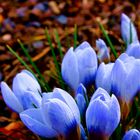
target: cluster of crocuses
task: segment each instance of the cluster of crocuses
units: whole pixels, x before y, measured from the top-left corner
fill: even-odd
[[[100,39],[96,41],[96,45],[99,51],[97,55],[89,43],[85,41],[76,48],[71,47],[63,58],[61,70],[62,70],[62,76],[64,80],[74,92],[74,98],[67,92],[60,88],[56,88],[51,92],[42,92],[39,84],[35,77],[28,70],[24,70],[17,74],[13,80],[12,91],[5,82],[1,82],[1,90],[4,101],[12,110],[18,113],[23,123],[32,131],[39,136],[47,138],[55,138],[61,140],[108,140],[120,123],[120,120],[123,121],[128,117],[134,98],[140,89],[140,80],[139,76],[140,70],[140,43],[139,43],[135,27],[129,18],[124,14],[122,14],[121,21],[121,30],[122,36],[126,44],[127,48],[126,52],[120,55],[115,62],[110,63],[110,58],[109,51],[104,41]],[[130,128],[124,133],[123,140],[140,140],[140,133],[138,129]],[[93,85],[95,90],[92,94],[88,92]],[[106,59],[109,63],[105,64]]]

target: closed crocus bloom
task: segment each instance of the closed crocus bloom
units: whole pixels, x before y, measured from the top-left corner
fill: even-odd
[[[24,110],[29,108],[33,108],[34,106],[39,107],[41,104],[41,95],[40,97],[41,90],[40,86],[37,81],[34,77],[29,71],[25,70],[21,71],[23,72],[17,74],[14,79],[12,87],[13,91],[11,90],[5,82],[1,82],[1,90],[3,98],[6,104],[13,110],[18,113],[22,112]]]
[[[40,110],[38,108],[38,112],[39,114],[37,118],[36,114],[32,114],[33,109],[31,109],[25,111],[20,114],[21,119],[27,127],[33,131],[35,133],[39,135],[47,138],[51,138],[55,137],[64,139],[65,140],[73,140],[71,139],[79,140],[80,138],[80,114],[77,106],[73,98],[66,92],[65,91],[58,88],[54,88],[53,92],[48,93],[44,93],[43,96],[42,105]],[[37,109],[34,109],[36,111],[37,113]],[[40,111],[41,111],[40,114],[39,111]],[[38,127],[39,125],[40,129]],[[49,129],[48,130],[48,131],[45,130]]]
[[[106,62],[110,61],[110,57],[109,50],[106,45],[104,41],[102,39],[98,39],[97,41],[96,39],[96,45],[98,49],[98,53],[97,56],[100,61],[101,62],[105,61],[104,62],[108,61]]]
[[[137,42],[138,40],[138,38],[136,30],[133,23],[131,21],[128,16],[123,13],[121,16],[121,33],[122,37],[126,44],[127,45],[131,44],[133,42]]]
[[[115,62],[114,66],[112,70],[111,78],[112,88],[113,93],[120,99],[126,102],[130,102],[136,94],[139,88],[140,82],[140,80],[138,76],[137,75],[139,74],[140,70],[140,62],[139,60],[134,58],[134,57],[129,56],[125,53],[123,53]]]
[[[113,94],[110,98],[110,96],[104,89],[100,88],[98,88],[93,95],[90,102],[86,112],[86,122],[87,128],[89,135],[89,139],[92,140],[108,140],[109,138],[113,132],[117,127],[120,121],[120,108],[119,103],[116,97]]]
[[[85,41],[81,44],[75,49],[72,47],[70,48],[64,57],[63,61],[62,62],[62,68],[61,66],[62,72],[62,76],[65,82],[72,88],[76,91],[80,83],[81,83],[85,86],[92,84],[95,78],[95,74],[97,69],[97,59],[95,51],[92,48],[89,44],[89,43]]]
[[[138,42],[133,42],[135,43],[131,43],[127,48],[127,49],[126,53],[130,56],[132,56],[136,58],[136,59],[140,59],[140,43]]]
[[[132,129],[128,131],[127,131],[123,138],[123,140],[140,140],[140,132],[136,129]]]
[[[111,74],[114,63],[103,64],[105,63],[103,61],[99,66],[98,71],[97,69],[96,77],[95,81],[97,89],[99,87],[101,87],[107,91],[109,94],[111,90]]]
[[[125,119],[129,113],[130,105],[134,97],[138,91],[140,86],[140,79],[138,75],[139,75],[140,71],[140,60],[133,57],[128,56],[126,53],[123,53],[116,61],[114,65],[112,70],[111,77],[112,91],[118,98],[120,102],[122,111],[122,117],[123,115]]]

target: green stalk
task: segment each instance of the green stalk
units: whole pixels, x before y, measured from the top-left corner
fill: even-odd
[[[99,22],[99,26],[101,30],[109,45],[114,56],[116,59],[118,56],[114,46],[113,45],[109,37],[102,24],[100,23]]]
[[[65,89],[64,84],[60,81],[64,81],[62,79],[60,70],[58,62],[56,57],[52,43],[51,38],[49,34],[47,29],[45,29],[45,34],[49,44],[52,54],[54,62],[57,72],[58,75],[60,80],[59,82],[60,82],[62,88]]]
[[[133,35],[132,34],[132,25],[130,20],[130,40],[129,44],[131,44],[133,40],[132,39]],[[128,45],[128,44],[127,43],[127,45]]]
[[[35,74],[32,70],[27,64],[15,51],[8,45],[6,45],[6,46],[13,55],[15,55],[20,62],[20,63],[24,65],[26,69],[30,71],[39,82],[42,87],[47,91],[47,89],[44,84]]]
[[[47,89],[47,91],[50,91],[50,88],[48,84],[45,80],[40,71],[36,65],[32,60],[32,59],[27,50],[23,44],[20,40],[17,40],[20,46],[27,57],[29,61],[35,70],[38,74],[40,78],[44,83]]]
[[[56,29],[54,30],[56,39],[58,45],[59,53],[62,61],[63,58],[62,47],[59,37],[57,30]]]
[[[74,30],[74,50],[76,48],[77,44],[77,25],[75,23]]]

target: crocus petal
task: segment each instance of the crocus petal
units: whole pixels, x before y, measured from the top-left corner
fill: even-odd
[[[78,93],[83,95],[84,96],[85,96],[87,91],[86,90],[86,89],[82,83],[78,86],[76,93],[78,94]]]
[[[70,94],[65,91],[59,88],[55,88],[53,91],[53,93],[48,93],[51,95],[43,94],[43,100],[41,100],[45,103],[46,100],[50,98],[51,99],[55,98],[59,99],[68,105],[71,110],[73,113],[77,121],[80,122],[80,113],[75,101],[72,97],[73,96],[68,95]],[[52,94],[52,98],[51,96]]]
[[[79,45],[75,50],[75,52],[82,51],[84,50],[82,49],[90,48],[91,47],[89,43],[86,41],[85,41]]]
[[[30,76],[35,80],[36,80],[36,79],[33,74],[29,71],[25,69],[20,72],[23,73],[24,73]]]
[[[78,65],[75,53],[73,52],[73,48],[70,48],[64,57],[64,59],[63,59],[61,68],[62,70],[62,76],[64,80],[68,85],[74,89],[78,89],[77,88],[79,82],[79,78]]]
[[[87,106],[86,101],[83,95],[81,94],[77,94],[75,99],[76,99],[77,104],[80,111],[81,116],[84,117],[86,110]]]
[[[36,134],[47,138],[52,138],[57,136],[58,135],[56,131],[49,126],[43,122],[42,116],[41,109],[29,109],[27,110],[23,111],[25,112],[20,113],[20,117],[23,123],[32,131]]]
[[[133,56],[129,56],[128,54],[125,53],[123,53],[117,58],[120,60],[125,64],[126,67],[129,67],[128,65],[130,65],[131,68],[133,66],[133,62],[136,60]],[[130,68],[128,69],[130,71],[131,69]],[[132,64],[131,63],[132,62]],[[131,65],[132,65],[132,66]]]
[[[101,98],[102,97],[106,99],[110,98],[110,96],[105,89],[104,89],[100,87],[94,92],[94,93],[91,98],[90,102],[94,100],[99,97]]]
[[[42,103],[46,103],[45,102],[49,100],[47,99],[52,99],[53,97],[53,92],[43,92],[42,95]]]
[[[122,140],[139,140],[140,138],[140,132],[136,129],[132,129],[128,131],[127,131]]]
[[[23,108],[19,101],[16,97],[12,91],[5,82],[1,82],[1,86],[2,96],[4,100],[7,105],[8,106],[14,111],[18,113],[22,112],[23,110]]]
[[[35,106],[36,107],[40,107],[41,105],[41,101],[42,99],[40,95],[38,94],[39,95],[35,94],[33,93],[35,92],[29,91],[25,91],[25,93],[23,97],[22,96],[22,101],[24,109],[33,108]]]
[[[124,84],[121,83],[122,80],[126,79],[127,73],[126,67],[124,66],[123,62],[119,59],[117,59],[113,67],[111,75],[111,79],[112,87],[111,87],[113,92],[116,96],[120,98],[121,96],[122,91]],[[119,75],[118,73],[119,70]]]
[[[97,41],[96,39],[96,45],[98,49],[98,56],[97,54],[99,61],[100,59],[100,62],[106,61],[106,60],[110,61],[110,56],[109,51],[105,43],[102,39],[98,39]]]
[[[44,115],[45,116],[44,119],[46,122],[47,123],[51,125],[53,129],[57,131],[57,132],[65,137],[67,137],[68,134],[69,136],[70,131],[73,131],[73,129],[76,129],[78,124],[77,125],[76,119],[69,107],[65,103],[58,99],[49,99],[49,101],[44,104],[42,108],[43,109],[42,112]]]
[[[86,102],[88,102],[87,90],[86,89],[82,83],[78,86],[76,93],[76,95],[79,94],[83,95],[83,97],[84,97]]]
[[[135,42],[137,43],[133,43],[128,46],[126,53],[130,56],[132,56],[136,58],[136,59],[140,59],[140,46],[139,42]]]
[[[79,50],[75,51],[77,57],[78,63],[79,76],[80,80],[81,83],[86,86],[89,84],[93,83],[93,81],[94,81],[97,68],[97,57],[95,51],[90,47],[88,47],[83,50]]]
[[[120,121],[120,119],[121,113],[119,112],[121,112],[120,109],[119,103],[116,97],[112,94],[110,101],[108,105],[110,110],[109,114],[108,123],[106,126],[106,127],[105,131],[108,132],[113,132],[117,127]],[[115,115],[115,120],[114,118]]]
[[[128,46],[130,43],[130,28],[131,26],[132,36],[132,42],[137,42],[138,40],[138,38],[136,30],[133,23],[131,21],[128,16],[123,13],[121,16],[121,32],[123,40],[125,41]]]
[[[13,86],[12,84],[13,90],[13,91],[15,95],[19,100],[22,104],[22,97],[24,96],[24,92],[27,91],[32,91],[36,94],[40,94],[38,93],[42,91],[41,90],[40,86],[37,81],[33,79],[30,75],[25,73],[26,72],[22,72],[18,74],[17,74],[14,79],[13,82]]]
[[[137,74],[140,73],[140,60],[136,60],[133,65],[134,65],[132,68],[131,72],[129,74],[126,78],[125,81],[125,86],[124,84],[122,91],[123,89],[122,94],[123,92],[122,96],[122,99],[126,101],[127,102],[133,101],[132,100],[134,96],[135,96],[137,92],[140,88],[140,80]]]
[[[119,56],[118,60],[119,59],[123,61],[127,60],[129,57],[127,53],[123,53]]]
[[[110,63],[105,65],[106,64],[102,63],[99,65],[98,71],[97,69],[96,77],[95,81],[97,89],[99,87],[105,88],[104,89],[109,93],[110,93],[111,87],[111,75],[112,69],[114,65],[114,63]]]
[[[106,122],[108,121],[108,117],[109,117],[107,113],[109,109],[107,105],[106,104],[105,105],[103,101],[99,100],[93,100],[88,107],[86,113],[86,121],[88,132],[91,133],[95,132],[96,133],[101,133],[101,134],[105,131],[106,127]]]

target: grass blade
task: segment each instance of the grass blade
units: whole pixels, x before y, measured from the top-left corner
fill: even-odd
[[[74,50],[76,48],[77,44],[77,25],[75,23],[74,30]]]
[[[15,51],[8,45],[6,45],[6,46],[13,55],[15,55],[20,62],[20,63],[24,65],[26,69],[30,71],[38,81],[40,84],[44,89],[45,90],[47,91],[48,90],[45,86],[43,82],[38,78],[32,70],[27,64]]]
[[[32,60],[32,59],[27,50],[23,44],[20,40],[17,40],[20,46],[27,57],[29,61],[39,76],[40,78],[44,83],[47,89],[47,91],[50,91],[50,88],[48,84],[45,80],[40,71],[36,65]]]
[[[54,62],[57,72],[57,73],[59,77],[58,81],[60,78],[61,80],[60,81],[61,86],[64,90],[65,89],[64,85],[61,81],[64,81],[62,79],[60,70],[58,62],[56,57],[52,43],[51,38],[49,34],[47,29],[45,29],[45,34],[49,44],[52,54]]]
[[[132,41],[133,36],[132,31],[132,25],[130,20],[130,40],[129,44],[131,44],[133,40]],[[127,43],[127,45],[128,45],[128,44]]]
[[[109,37],[102,24],[100,23],[99,22],[99,26],[101,30],[103,33],[103,34],[107,41],[109,45],[114,56],[116,59],[118,57],[117,53]]]
[[[62,47],[59,37],[57,30],[55,29],[54,31],[56,40],[58,45],[59,53],[62,61],[63,58]]]

